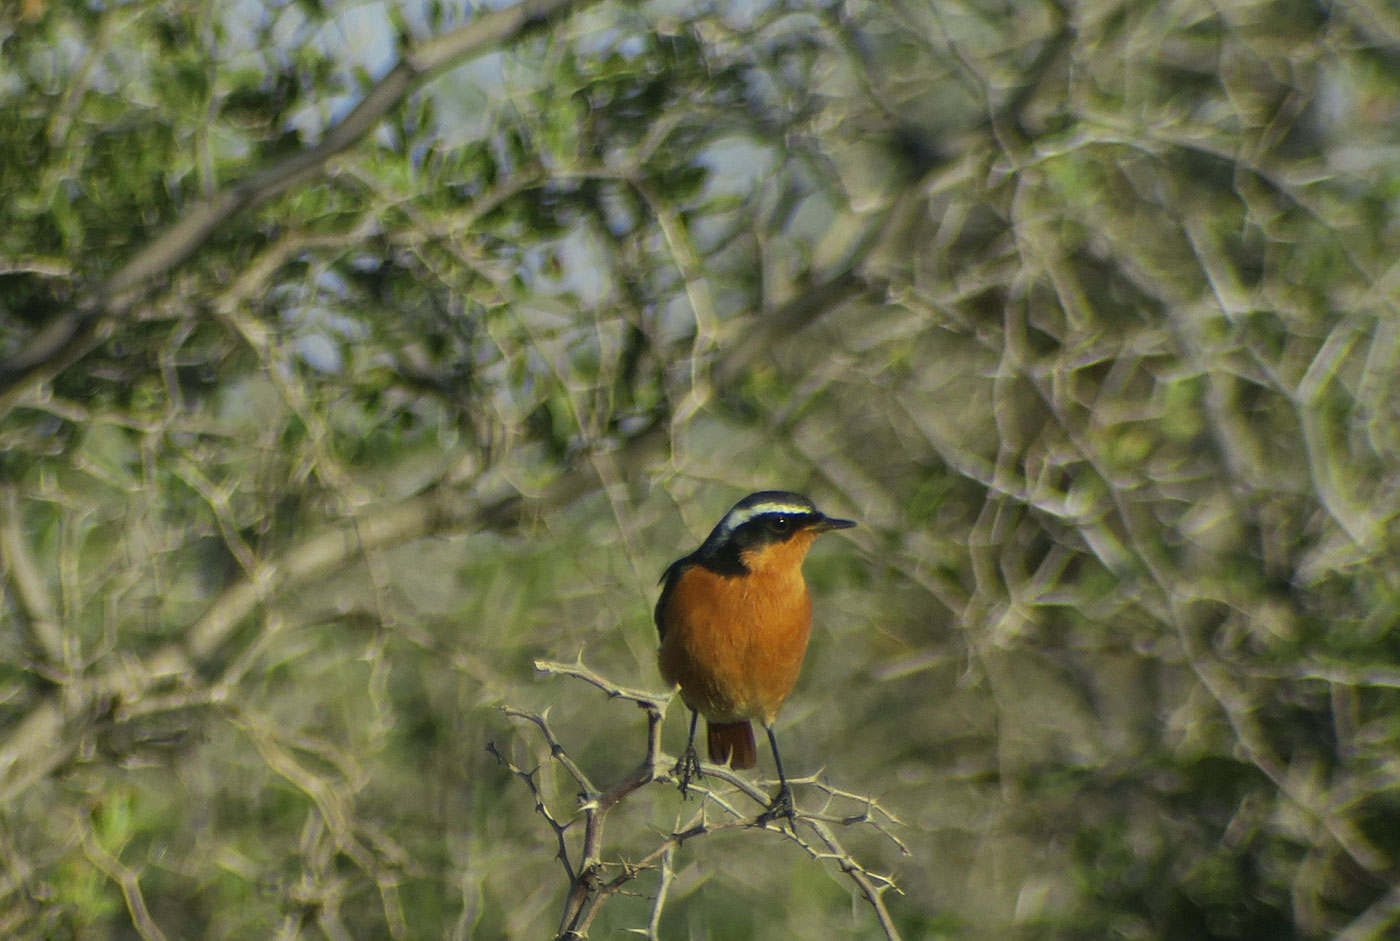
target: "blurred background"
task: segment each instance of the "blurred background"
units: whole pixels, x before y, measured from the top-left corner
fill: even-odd
[[[1384,0],[985,2],[539,2],[524,17],[439,2],[0,2],[0,931],[14,938],[540,938],[553,936],[568,883],[529,789],[485,750],[533,770],[557,815],[572,813],[572,791],[536,730],[499,707],[537,710],[596,784],[619,781],[644,755],[645,715],[579,681],[536,674],[535,659],[582,660],[613,682],[661,693],[651,616],[658,575],[751,489],[795,489],[862,527],[821,541],[806,564],[818,617],[804,676],[778,723],[788,770],[879,801],[908,853],[867,825],[834,828],[853,858],[900,886],[884,899],[905,938],[1381,938],[1400,932],[1400,470],[1400,13]],[[663,906],[656,871],[598,910],[592,937],[824,938],[884,936],[841,869],[768,832],[698,838],[675,851]],[[602,857],[611,868],[646,855],[702,806],[654,783],[612,812]],[[673,703],[663,746],[682,748],[686,714]],[[820,811],[827,797],[805,784],[798,805]]]

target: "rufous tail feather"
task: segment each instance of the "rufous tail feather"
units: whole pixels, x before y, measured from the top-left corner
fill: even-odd
[[[737,770],[752,768],[756,765],[757,753],[754,734],[750,722],[716,723],[707,721],[707,731],[708,751],[711,762],[722,765],[727,763]]]

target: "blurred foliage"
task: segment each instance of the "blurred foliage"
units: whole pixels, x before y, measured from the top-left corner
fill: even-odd
[[[323,173],[238,216],[99,327],[84,354],[23,390],[0,422],[0,796],[0,933],[8,937],[548,937],[566,884],[531,795],[484,751],[488,739],[530,767],[549,753],[497,707],[541,708],[594,781],[626,774],[645,746],[637,712],[531,670],[536,657],[583,658],[619,683],[655,689],[654,578],[744,492],[770,485],[802,490],[863,528],[819,546],[808,565],[820,622],[802,682],[781,720],[786,765],[874,799],[901,818],[909,854],[852,832],[853,851],[904,890],[885,899],[906,937],[1373,938],[1400,931],[1400,545],[1397,541],[1400,332],[1400,17],[1375,1],[793,3],[600,5],[432,79]],[[0,359],[16,357],[146,244],[212,194],[319,141],[410,45],[462,25],[449,6],[135,3],[0,5]],[[723,938],[872,937],[880,930],[839,873],[756,831],[688,843],[676,851],[661,933]],[[608,858],[638,857],[696,811],[657,785],[629,800]],[[588,483],[525,526],[453,525],[451,508],[535,493],[564,478]],[[601,913],[594,937],[647,926],[655,877]],[[449,508],[397,540],[374,528],[427,493]],[[641,469],[621,458],[659,426],[667,446]]]

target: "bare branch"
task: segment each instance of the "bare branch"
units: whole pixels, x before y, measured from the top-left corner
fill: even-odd
[[[1334,937],[1334,941],[1365,941],[1386,936],[1400,921],[1400,885],[1396,885],[1368,908]]]
[[[155,922],[151,915],[140,886],[139,873],[123,863],[102,846],[90,823],[85,821],[81,823],[83,852],[87,859],[119,886],[134,928],[144,941],[165,941],[166,935]]]
[[[535,800],[537,810],[553,830],[559,845],[559,858],[569,882],[561,912],[558,938],[583,938],[605,902],[644,873],[656,870],[660,873],[646,933],[657,936],[672,872],[673,853],[685,842],[713,833],[753,828],[777,833],[801,847],[814,861],[832,860],[857,888],[875,914],[887,939],[900,938],[882,895],[895,884],[889,877],[871,872],[842,847],[828,825],[828,819],[843,825],[866,824],[887,835],[905,853],[903,844],[887,830],[898,822],[872,799],[820,785],[830,798],[851,799],[866,808],[862,813],[839,818],[824,818],[799,811],[795,817],[798,828],[810,828],[819,841],[815,846],[799,834],[762,818],[769,796],[751,782],[723,767],[705,767],[705,779],[727,784],[755,803],[753,815],[741,814],[710,786],[691,785],[694,792],[703,795],[701,818],[687,828],[664,837],[653,850],[639,860],[608,863],[602,858],[606,815],[651,781],[675,785],[674,776],[659,769],[674,763],[658,749],[664,710],[669,698],[616,684],[581,663],[537,661],[536,668],[546,674],[576,678],[616,699],[633,702],[647,711],[648,725],[646,752],[638,766],[608,791],[595,795],[585,776],[551,728],[545,715],[505,706],[505,715],[528,722],[539,730],[549,748],[549,754],[584,791],[574,817],[566,822],[550,808],[537,780],[538,772],[526,772],[506,759],[493,744],[487,750],[527,786]],[[581,821],[584,830],[577,858],[571,856],[565,833]],[[705,820],[705,807],[712,804],[731,819],[723,824]],[[618,867],[618,874],[604,881],[601,874],[609,867]],[[793,784],[811,783],[794,779]]]
[[[64,638],[57,611],[31,554],[28,540],[21,526],[21,510],[18,490],[11,483],[0,483],[0,573],[10,581],[19,608],[20,620],[27,643],[37,660],[52,669],[68,668],[69,660],[65,652]]]

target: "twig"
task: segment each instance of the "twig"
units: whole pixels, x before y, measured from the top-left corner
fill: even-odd
[[[88,823],[83,822],[82,845],[84,854],[90,862],[111,879],[120,887],[133,926],[144,941],[165,941],[166,936],[151,916],[140,887],[138,872],[123,863],[102,845]]]
[[[814,779],[794,780],[794,784],[812,784],[827,795],[828,801],[849,800],[859,803],[861,812],[839,816],[798,812],[792,830],[762,818],[770,796],[756,784],[723,767],[706,767],[706,782],[720,782],[754,803],[751,814],[740,810],[710,784],[691,787],[703,800],[699,816],[690,826],[665,836],[650,853],[638,860],[604,863],[602,856],[606,814],[648,783],[677,784],[674,774],[666,770],[674,761],[659,749],[664,710],[672,697],[617,685],[580,662],[537,661],[535,667],[542,673],[582,680],[612,698],[635,703],[648,714],[646,753],[637,766],[610,789],[598,792],[551,728],[547,714],[503,706],[506,716],[534,725],[549,748],[550,756],[580,788],[580,803],[567,821],[549,807],[538,778],[539,768],[528,772],[513,763],[492,743],[486,747],[500,764],[525,783],[535,800],[536,808],[557,836],[559,860],[570,883],[562,906],[557,938],[584,938],[607,899],[623,890],[639,876],[654,869],[659,875],[645,936],[659,938],[660,922],[673,876],[673,854],[683,843],[712,833],[743,830],[767,830],[793,842],[815,861],[831,860],[851,880],[875,914],[887,939],[900,938],[882,895],[896,886],[890,877],[869,871],[841,846],[830,826],[869,825],[907,854],[906,846],[888,829],[900,823],[873,798],[843,791]],[[580,823],[584,830],[578,852],[571,855],[568,833]],[[707,809],[713,807],[728,820],[711,822]],[[614,866],[621,870],[605,881],[603,873]],[[807,828],[817,837],[814,842],[802,834]]]
[[[1400,885],[1396,885],[1368,908],[1344,929],[1334,936],[1334,941],[1362,941],[1387,936],[1400,919]]]
[[[13,588],[21,616],[19,620],[26,644],[34,657],[51,669],[60,669],[66,666],[63,636],[57,611],[32,556],[21,525],[19,492],[12,484],[4,483],[0,488],[0,576],[7,578]]]
[[[674,871],[672,865],[674,846],[668,844],[663,851],[659,867],[660,876],[656,892],[654,897],[650,920],[647,927],[646,937],[651,941],[658,941],[659,937],[661,916],[668,893],[674,878]]]

